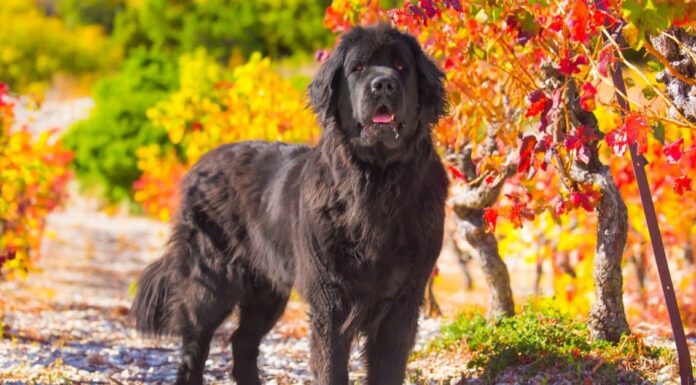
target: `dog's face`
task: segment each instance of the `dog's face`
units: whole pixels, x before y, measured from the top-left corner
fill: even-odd
[[[429,140],[430,128],[444,112],[445,104],[442,72],[436,66],[424,53],[414,38],[387,26],[364,28],[356,27],[342,37],[341,43],[324,64],[310,86],[310,94],[312,105],[319,116],[325,129],[336,127],[352,148],[355,155],[366,162],[383,164],[405,160],[411,156],[419,141]]]

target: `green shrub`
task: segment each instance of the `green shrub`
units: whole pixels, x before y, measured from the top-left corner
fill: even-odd
[[[119,58],[117,50],[110,49],[100,27],[96,26],[84,26],[68,28],[61,19],[51,16],[46,16],[34,1],[20,0],[3,0],[0,12],[0,82],[6,83],[14,90],[20,92],[40,92],[47,88],[56,73],[79,75],[86,73],[99,72]]]
[[[75,152],[74,169],[84,188],[100,190],[103,196],[113,202],[130,199],[133,182],[141,175],[137,167],[136,148],[150,144],[160,144],[166,148],[168,142],[166,130],[152,126],[146,116],[146,110],[178,87],[177,60],[169,55],[138,50],[122,64],[121,72],[99,81],[95,88],[95,106],[88,119],[77,123],[65,134],[64,144]]]
[[[582,322],[559,310],[548,303],[541,303],[525,307],[522,312],[512,317],[499,319],[496,323],[489,321],[477,313],[466,313],[451,323],[443,327],[441,336],[432,341],[424,353],[435,351],[446,351],[461,347],[471,352],[471,358],[468,367],[481,369],[486,381],[494,381],[495,377],[507,367],[527,363],[526,373],[533,376],[535,369],[545,366],[553,366],[562,370],[577,370],[597,367],[603,370],[596,373],[599,378],[614,378],[619,375],[616,363],[620,361],[629,361],[643,362],[645,358],[656,360],[669,361],[669,353],[666,349],[649,347],[636,337],[627,336],[617,345],[601,340],[593,341],[586,323]]]
[[[225,60],[235,51],[247,57],[254,52],[260,52],[264,55],[283,56],[299,52],[307,52],[328,46],[332,37],[323,27],[324,10],[330,4],[329,0],[262,0],[250,1],[228,0],[146,0],[139,2],[132,2],[125,10],[116,15],[113,39],[128,50],[141,47],[175,53],[189,52],[200,46],[205,47],[214,57]]]

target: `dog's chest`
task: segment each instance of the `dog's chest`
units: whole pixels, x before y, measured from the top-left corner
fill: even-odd
[[[336,271],[354,294],[385,298],[396,296],[403,287],[414,280],[410,277],[418,268],[419,260],[418,256],[419,244],[418,238],[408,226],[406,222],[387,221],[383,220],[380,224],[363,223],[359,232],[354,229],[342,228],[337,232],[342,235],[334,238],[333,257]],[[360,236],[356,238],[350,237],[349,234],[357,232]]]

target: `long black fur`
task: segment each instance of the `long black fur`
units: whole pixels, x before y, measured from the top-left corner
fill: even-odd
[[[443,75],[411,36],[384,25],[367,28],[355,28],[342,37],[340,44],[321,68],[309,88],[311,103],[324,130],[316,148],[267,142],[245,142],[225,145],[208,153],[189,171],[182,184],[182,201],[165,254],[144,271],[132,309],[138,330],[152,335],[178,335],[182,337],[182,359],[176,384],[200,384],[213,332],[236,306],[240,309],[240,324],[232,336],[233,376],[239,385],[260,384],[256,362],[260,341],[282,314],[293,285],[311,305],[311,367],[317,383],[324,385],[348,385],[347,363],[351,344],[359,334],[365,337],[364,353],[370,385],[402,385],[407,358],[413,344],[425,285],[441,248],[447,183],[446,174],[432,144],[431,129],[445,110]],[[394,114],[394,123],[382,125],[373,122],[386,111]]]

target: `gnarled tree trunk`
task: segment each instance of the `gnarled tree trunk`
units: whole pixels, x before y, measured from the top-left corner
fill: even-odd
[[[674,104],[670,106],[669,112],[670,116],[675,117],[682,116],[691,122],[696,124],[696,86],[694,82],[696,78],[696,64],[693,57],[693,51],[696,47],[696,37],[691,35],[681,28],[672,27],[664,32],[650,38],[651,45],[646,43],[646,48],[667,67],[656,75],[656,80],[665,84],[668,96]]]
[[[514,315],[514,304],[507,267],[499,255],[497,240],[493,234],[486,232],[482,217],[483,211],[476,210],[461,218],[458,229],[458,234],[467,244],[471,254],[479,260],[489,289],[489,301],[487,315],[491,318]]]
[[[582,186],[593,186],[599,190],[600,197],[596,207],[598,217],[597,240],[594,259],[595,300],[591,308],[589,324],[592,334],[596,338],[612,341],[618,341],[622,335],[630,333],[623,306],[623,281],[621,263],[628,232],[627,208],[608,167],[601,162],[598,155],[598,140],[602,135],[598,128],[596,116],[580,107],[578,90],[574,80],[565,78],[554,66],[548,65],[544,67],[546,88],[553,92],[561,92],[561,88],[565,86],[562,103],[567,109],[567,114],[554,119],[552,125],[553,139],[555,143],[562,143],[570,130],[567,123],[576,128],[583,126],[593,131],[596,139],[587,144],[587,158],[583,161],[575,154],[568,165],[558,156],[555,166],[569,189],[577,190]]]
[[[590,174],[596,185],[600,186],[601,196],[597,209],[598,215],[597,243],[594,264],[595,301],[592,306],[590,314],[590,328],[594,337],[611,341],[618,341],[622,335],[630,333],[624,310],[623,299],[623,281],[621,265],[622,257],[627,238],[628,225],[627,210],[623,200],[608,168],[603,166],[598,173]]]
[[[452,200],[454,211],[458,219],[455,242],[461,251],[479,260],[490,292],[488,311],[489,318],[496,318],[514,315],[514,304],[509,275],[506,264],[502,260],[499,254],[497,241],[494,235],[487,232],[483,217],[484,209],[493,205],[498,198],[505,180],[516,171],[514,167],[508,167],[500,174],[494,177],[493,183],[483,183],[484,178],[476,178],[475,167],[471,158],[471,148],[465,148],[459,155],[458,166],[471,182],[458,188],[454,188]],[[495,143],[491,136],[491,143]]]

